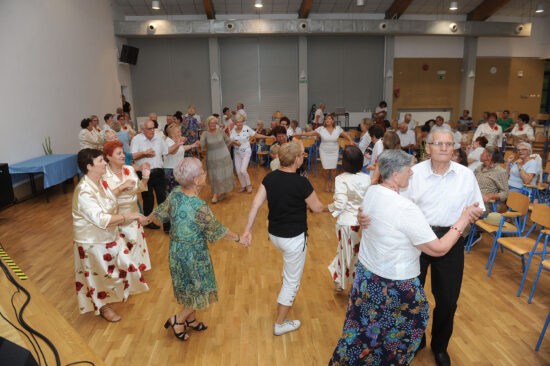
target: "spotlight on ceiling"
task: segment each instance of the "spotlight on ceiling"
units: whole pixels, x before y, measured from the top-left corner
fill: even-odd
[[[456,1],[451,1],[450,5],[449,10],[454,11],[458,10],[458,2]]]
[[[357,6],[364,6],[364,0],[357,0]]]
[[[257,8],[262,8],[263,6],[262,0],[256,0],[254,6]]]
[[[543,13],[544,11],[544,5],[541,3],[540,2],[537,6],[537,7],[535,11],[537,13]]]
[[[160,8],[160,2],[157,0],[153,0],[152,3],[152,9],[157,10],[161,9]]]

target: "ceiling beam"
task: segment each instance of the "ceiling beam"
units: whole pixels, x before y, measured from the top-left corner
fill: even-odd
[[[414,0],[394,0],[394,1],[390,7],[386,12],[385,15],[385,19],[398,19],[406,10],[411,4]]]
[[[494,14],[500,9],[506,5],[511,0],[485,0],[467,15],[467,19],[473,21],[484,21]]]
[[[298,11],[299,18],[308,18],[310,11],[312,6],[313,0],[302,0],[302,1],[299,12]]]
[[[207,16],[208,19],[215,19],[215,13],[213,5],[212,0],[203,0],[205,12]]]

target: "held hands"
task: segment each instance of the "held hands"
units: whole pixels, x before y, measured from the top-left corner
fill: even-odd
[[[120,192],[124,192],[130,190],[134,188],[136,182],[134,180],[130,179],[129,179],[119,186],[119,188]]]
[[[149,179],[150,175],[150,167],[149,163],[145,163],[141,165],[142,177],[144,179]]]
[[[247,248],[251,245],[252,239],[252,235],[250,232],[246,231],[241,236],[242,245]]]
[[[371,219],[368,214],[364,213],[363,212],[363,208],[361,207],[359,207],[358,216],[357,215],[358,221],[362,229],[367,229],[370,224],[371,220]]]
[[[141,214],[137,214],[139,215],[137,219],[138,223],[139,223],[143,226],[147,225],[151,222],[150,221],[148,218]]]
[[[479,202],[477,202],[470,206],[466,206],[463,210],[463,214],[462,212],[461,219],[467,220],[466,221],[471,224],[478,220],[483,211],[479,206]]]

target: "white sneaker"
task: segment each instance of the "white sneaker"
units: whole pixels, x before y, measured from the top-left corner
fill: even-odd
[[[476,244],[482,239],[482,235],[481,233],[477,233],[477,235],[474,235],[472,242],[470,246],[471,249],[475,244]]]
[[[301,323],[299,320],[286,320],[281,324],[279,324],[275,323],[274,328],[274,335],[279,336],[289,332],[297,330],[300,327]]]

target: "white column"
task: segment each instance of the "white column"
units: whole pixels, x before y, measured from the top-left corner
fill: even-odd
[[[477,54],[477,45],[478,37],[464,37],[464,44],[463,67],[461,87],[460,105],[460,109],[457,114],[461,116],[462,110],[466,109],[470,111],[471,116],[472,112],[474,93],[475,78]]]
[[[384,72],[383,93],[383,99],[387,104],[387,119],[390,120],[392,119],[392,108],[394,80],[394,65],[395,43],[394,36],[385,36]]]
[[[298,67],[299,97],[299,123],[302,128],[307,124],[308,120],[308,114],[309,110],[308,101],[308,82],[307,59],[307,38],[304,36],[300,36],[298,42],[298,47],[299,63]]]
[[[221,116],[222,107],[221,82],[221,70],[219,56],[219,51],[218,38],[209,38],[209,57],[210,71],[211,91],[212,113],[217,113]]]

